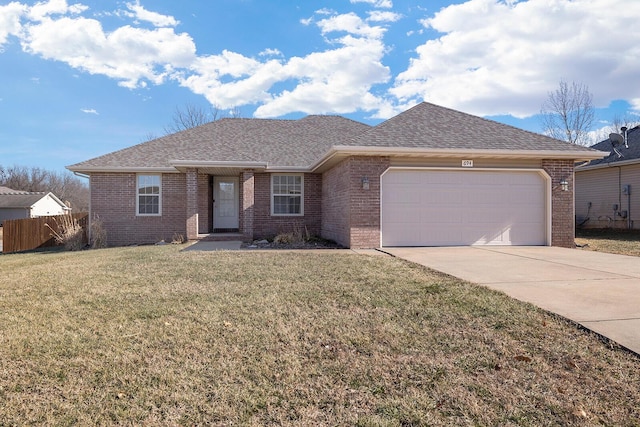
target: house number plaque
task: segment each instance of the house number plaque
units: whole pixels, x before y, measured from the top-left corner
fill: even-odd
[[[462,167],[473,167],[473,160],[462,160]]]

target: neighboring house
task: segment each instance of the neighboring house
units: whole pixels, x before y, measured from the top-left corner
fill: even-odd
[[[0,187],[0,226],[6,220],[30,218],[45,216],[53,216],[67,213],[71,210],[51,192],[28,192],[18,191],[5,187]]]
[[[69,166],[68,170],[90,175],[91,217],[100,216],[110,245],[148,243],[171,238],[176,232],[194,240],[206,233],[238,232],[246,240],[269,237],[296,227],[356,249],[386,246],[487,245],[548,245],[574,247],[573,170],[576,161],[600,158],[605,154],[429,103],[422,103],[374,127],[337,116],[310,116],[297,120],[223,119]]]
[[[579,227],[590,228],[619,228],[640,229],[640,125],[626,131],[626,141],[614,140],[607,139],[596,144],[592,148],[610,153],[605,158],[593,160],[577,167],[575,172],[576,180],[576,222]]]

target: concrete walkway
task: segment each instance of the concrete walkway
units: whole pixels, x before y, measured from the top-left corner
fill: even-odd
[[[198,241],[183,249],[183,251],[218,251],[239,250],[241,249],[242,241]]]
[[[628,349],[640,354],[640,258],[573,249],[549,247],[482,247],[408,248],[384,248],[385,252],[454,276],[501,291],[514,298],[528,302],[572,320],[615,341]]]

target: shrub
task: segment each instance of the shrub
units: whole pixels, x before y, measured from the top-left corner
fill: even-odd
[[[82,249],[85,245],[85,240],[84,231],[77,219],[70,215],[64,215],[59,217],[54,217],[54,221],[56,224],[56,229],[52,228],[49,224],[45,224],[51,231],[51,235],[59,244],[64,245],[65,249],[71,251],[77,251]]]
[[[296,224],[291,232],[283,233],[278,234],[274,239],[274,243],[279,244],[297,244],[304,243],[312,239],[305,225],[304,229]]]
[[[104,248],[107,246],[106,239],[106,231],[104,228],[103,221],[96,215],[91,222],[91,247],[94,249]]]
[[[186,239],[185,239],[184,235],[176,232],[173,235],[171,243],[174,244],[182,244],[186,242],[188,240]]]

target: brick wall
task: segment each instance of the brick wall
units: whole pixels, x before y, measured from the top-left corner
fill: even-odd
[[[247,170],[242,173],[240,181],[240,212],[239,219],[240,229],[246,239],[250,240],[254,238],[254,224],[255,196],[255,185],[254,172]]]
[[[380,232],[381,228],[380,217],[380,176],[389,167],[390,161],[388,157],[354,157],[349,160],[350,166],[349,179],[351,191],[350,196],[350,242],[350,248],[376,248],[380,246]],[[369,189],[363,189],[362,178],[367,178],[369,182]]]
[[[198,204],[199,233],[208,233],[212,232],[213,214],[213,209],[212,202],[213,198],[212,194],[213,188],[211,184],[211,180],[210,175],[204,174],[198,174],[197,178]]]
[[[312,235],[320,235],[321,211],[322,174],[304,174],[304,216],[271,216],[271,173],[255,173],[254,178],[253,238],[257,239],[261,238],[272,237],[280,233],[292,231],[296,228],[305,229]]]
[[[322,236],[335,241],[344,246],[355,248],[374,248],[380,246],[380,176],[389,166],[390,162],[388,157],[350,157],[323,174],[322,192],[323,200],[322,229]],[[363,177],[369,181],[369,189],[363,189]]]
[[[552,182],[552,193],[551,197],[552,205],[552,246],[566,247],[571,248],[575,248],[574,199],[574,162],[570,160],[542,160],[542,168],[550,175]],[[569,184],[569,191],[562,191],[560,184],[561,179],[566,179]]]
[[[323,174],[322,185],[322,208],[321,237],[332,240],[346,247],[350,247],[350,212],[349,208],[350,192],[349,170],[350,163],[348,159],[341,162]]]
[[[163,240],[170,242],[175,232],[186,236],[186,176],[182,174],[162,174],[162,216],[136,216],[136,173],[93,173],[90,178],[91,192],[91,213],[92,217],[96,215],[102,220],[106,231],[108,246],[118,246],[136,244],[154,243]]]

